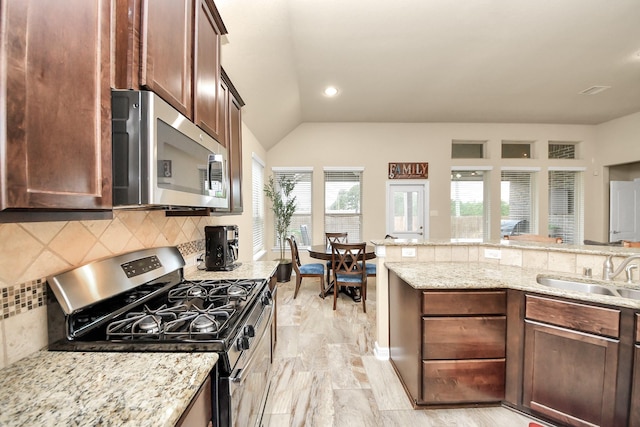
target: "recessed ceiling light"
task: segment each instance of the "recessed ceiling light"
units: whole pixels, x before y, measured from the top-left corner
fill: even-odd
[[[325,96],[330,97],[336,96],[338,93],[338,89],[332,86],[328,86],[324,91]]]
[[[604,91],[611,88],[611,86],[592,86],[580,92],[579,93],[579,94],[586,95],[594,95]]]

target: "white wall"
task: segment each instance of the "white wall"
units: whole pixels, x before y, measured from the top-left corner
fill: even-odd
[[[597,126],[595,137],[597,142],[594,155],[597,164],[601,172],[600,190],[601,188],[600,198],[602,207],[600,211],[599,226],[603,234],[596,240],[603,241],[608,241],[609,217],[609,166],[626,164],[640,161],[640,112],[615,119]]]
[[[450,238],[450,166],[490,166],[494,168],[490,183],[492,191],[499,191],[500,165],[526,166],[543,166],[541,176],[547,177],[545,167],[561,164],[556,160],[547,160],[547,141],[580,141],[580,159],[567,162],[571,165],[587,168],[585,186],[588,190],[586,195],[585,238],[595,239],[600,236],[601,218],[593,212],[600,210],[601,194],[593,189],[602,187],[600,174],[595,175],[597,164],[594,160],[595,130],[594,126],[578,125],[480,124],[431,123],[303,123],[268,151],[267,174],[275,166],[302,166],[314,168],[313,189],[314,197],[312,238],[314,243],[323,242],[323,166],[364,166],[363,201],[363,240],[382,239],[385,234],[385,186],[388,162],[428,162],[430,186],[430,239]],[[451,143],[454,139],[487,141],[489,159],[451,161]],[[515,159],[500,160],[502,140],[519,140],[534,141],[534,160]],[[499,217],[493,219],[494,238],[499,238]],[[539,193],[547,194],[545,178],[539,180]],[[547,197],[540,197],[540,212],[546,212]],[[499,197],[493,197],[492,211],[499,211]],[[546,213],[540,217],[540,229],[546,229]],[[273,244],[270,228],[267,232],[267,247]],[[268,228],[272,222],[272,218],[267,216]]]

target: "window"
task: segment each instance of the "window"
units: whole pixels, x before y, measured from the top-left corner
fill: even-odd
[[[567,142],[549,141],[548,150],[548,159],[576,159],[576,143]]]
[[[348,241],[353,243],[362,241],[362,217],[361,213],[362,197],[362,169],[356,169],[342,170],[326,168],[324,172],[325,192],[325,209],[324,232],[348,232]]]
[[[527,234],[537,234],[537,225],[535,211],[534,207],[536,199],[535,184],[535,172],[531,171],[513,170],[502,170],[501,175],[501,237],[510,235]]]
[[[531,149],[532,143],[525,141],[502,141],[502,159],[512,159],[521,158],[530,159],[532,156]]]
[[[473,141],[453,140],[452,143],[452,152],[451,157],[452,159],[473,158],[479,159],[485,157],[484,149],[485,145],[485,141]]]
[[[296,183],[292,195],[296,197],[296,211],[292,218],[290,227],[286,234],[287,236],[294,235],[300,247],[310,246],[311,242],[306,238],[311,235],[312,195],[312,170],[304,168],[273,168],[274,177],[277,184],[281,176],[285,176],[294,179]],[[276,248],[279,248],[279,243],[274,231],[274,239]]]
[[[489,200],[485,184],[489,174],[486,170],[468,170],[452,169],[451,176],[451,239],[457,241],[482,241],[488,239],[488,227],[486,226],[489,215]]]
[[[573,244],[580,244],[583,240],[583,195],[582,172],[574,170],[554,170],[550,168],[549,173],[549,236],[554,237],[561,237],[564,243]]]
[[[264,163],[253,153],[252,160],[252,209],[253,255],[257,255],[265,249],[264,239],[265,219],[264,196],[263,190],[264,186]]]

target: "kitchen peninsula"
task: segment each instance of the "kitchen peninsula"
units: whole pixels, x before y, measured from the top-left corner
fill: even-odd
[[[514,242],[468,243],[401,241],[376,241],[379,265],[388,269],[388,274],[378,275],[377,292],[379,312],[378,323],[378,350],[384,350],[380,344],[386,337],[389,357],[415,407],[465,406],[475,404],[502,404],[565,425],[636,425],[638,400],[637,368],[640,364],[637,322],[640,300],[604,294],[609,288],[640,289],[638,282],[628,284],[618,277],[614,283],[600,280],[604,262],[611,255],[616,268],[633,250],[614,247],[549,245]],[[603,293],[564,289],[537,283],[539,277],[602,285]],[[582,271],[590,271],[593,278],[583,277]]]

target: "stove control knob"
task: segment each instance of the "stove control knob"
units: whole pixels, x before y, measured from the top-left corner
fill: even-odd
[[[244,350],[248,350],[250,346],[250,341],[248,336],[244,335],[242,337],[238,338],[237,343],[237,349],[240,351]]]
[[[244,328],[244,336],[249,337],[254,337],[255,335],[255,329],[253,325],[246,325]]]
[[[272,305],[272,295],[270,290],[268,290],[264,292],[262,296],[262,303],[264,306],[268,306]]]

